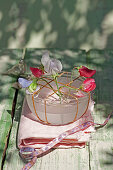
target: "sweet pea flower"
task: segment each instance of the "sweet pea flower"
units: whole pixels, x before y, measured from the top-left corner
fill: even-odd
[[[42,77],[40,76],[44,74],[43,70],[36,68],[30,67],[30,69],[32,73],[34,76],[40,78],[38,77]]]
[[[60,61],[56,59],[50,59],[49,54],[47,51],[45,54],[44,52],[44,55],[42,57],[41,62],[44,67],[45,72],[50,75],[54,75],[59,72],[61,72],[62,68],[62,65]]]
[[[96,84],[94,79],[92,78],[87,78],[87,79],[83,81],[82,88],[85,92],[89,92],[94,90],[96,88]]]
[[[80,76],[87,77],[92,77],[96,72],[96,70],[92,70],[87,68],[88,67],[83,66],[78,69],[80,74]]]
[[[29,86],[31,86],[29,85],[33,82],[32,81],[24,79],[25,78],[19,78],[18,80],[19,84],[23,87],[21,88],[27,88]]]

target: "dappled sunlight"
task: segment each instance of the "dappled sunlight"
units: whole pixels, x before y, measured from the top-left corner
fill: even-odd
[[[0,62],[0,73],[3,73],[1,72],[6,71],[7,67],[7,65],[9,62],[10,61],[11,63],[10,58],[8,55],[3,55],[2,57],[1,55]]]
[[[2,19],[3,15],[1,11],[0,12],[0,22]]]
[[[51,43],[51,45],[55,44],[54,43],[57,39],[57,34],[59,34],[55,31],[50,34],[46,36],[48,37],[45,38],[46,45],[47,44]],[[51,46],[49,47],[50,49],[51,47]]]
[[[105,106],[109,105],[110,108],[113,109],[112,104],[113,106],[113,88],[111,88],[113,83],[112,77],[113,69],[112,67],[113,63],[113,59],[112,54],[113,56],[113,50],[92,50],[87,53],[87,58],[89,59],[87,63],[89,67],[97,70],[95,77],[96,81],[96,89],[94,97],[95,102],[99,104],[101,104],[103,105],[103,107],[109,108]],[[109,113],[110,113],[109,110],[108,108],[108,112]],[[106,111],[105,115],[107,113]]]
[[[95,74],[97,87],[96,90],[96,95],[94,95],[95,107],[94,117],[94,121],[99,123],[103,123],[105,119],[108,115],[112,109],[111,106],[112,106],[113,96],[113,89],[111,89],[113,82],[111,78],[112,76],[113,68],[109,67],[112,66],[113,60],[113,50],[94,50],[90,51],[87,53],[83,50],[71,50],[67,49],[61,50],[56,49],[52,48],[54,49],[49,49],[50,53],[50,56],[58,59],[62,62],[63,66],[63,70],[71,71],[70,70],[75,66],[82,65],[88,65],[90,69],[91,67],[96,69],[97,71],[96,76]],[[98,160],[97,165],[95,165],[99,167],[98,161],[102,165],[106,168],[113,164],[112,158],[113,154],[110,150],[112,145],[112,143],[107,143],[106,139],[111,140],[113,124],[112,125],[113,120],[111,118],[109,122],[105,127],[101,129],[102,130],[95,133],[94,132],[94,136],[90,142],[91,145],[87,146],[90,150],[92,154],[90,155],[91,161],[91,166],[92,164],[92,160]],[[15,65],[17,60],[18,60],[18,62],[22,55],[22,51],[21,49],[13,50],[6,50],[6,49],[0,51],[1,60],[2,62],[0,66],[3,67],[2,63],[6,62],[5,63],[5,70]],[[38,49],[40,48],[34,49],[28,48],[27,50],[26,48],[25,59],[26,65],[28,73],[30,71],[29,67],[31,66],[34,67],[40,64],[40,60],[44,51],[48,49]],[[0,104],[0,110],[2,114],[5,106],[6,106],[6,99],[8,100],[9,99],[12,103],[13,96],[11,99],[10,94],[9,87],[11,87],[12,81],[11,83],[12,78],[8,77],[4,77],[0,83],[0,90],[1,94],[0,99],[2,106],[2,108]],[[12,134],[11,139],[15,139],[16,139],[16,133],[14,133],[13,130],[16,132],[15,129],[17,130],[17,126],[15,126],[19,121],[20,119],[21,111],[22,107],[23,99],[25,95],[22,90],[20,90],[18,98],[18,102],[16,106],[16,113],[14,116],[14,125],[12,130]],[[15,145],[14,144],[15,140],[14,141],[14,142],[11,140],[8,147],[9,147],[8,152],[9,155],[5,161],[5,165],[13,165],[9,163],[11,162],[11,159],[15,161],[14,156],[10,153],[17,151],[11,148]],[[34,41],[39,38],[37,37],[38,33],[42,36],[39,43],[43,43],[44,39],[46,42],[46,36],[44,36],[43,29],[41,34],[41,32],[32,31],[32,33],[34,32]],[[6,112],[8,112],[5,114],[10,116],[12,108],[7,107],[9,108],[5,108]],[[97,31],[95,30],[92,36],[98,35],[98,28]],[[56,42],[58,37],[58,32],[56,32]],[[97,154],[98,150],[99,151],[98,155],[95,156],[95,149]],[[50,34],[52,35],[52,33],[50,30]],[[103,148],[105,144],[106,148]],[[91,39],[89,42],[92,43]],[[99,136],[97,141],[97,136]],[[74,42],[74,39],[71,40]],[[102,155],[101,151],[103,151]],[[15,158],[17,158],[17,154],[16,156]],[[18,161],[22,161],[20,160],[18,159]],[[29,38],[28,41],[29,43]]]
[[[76,4],[75,5],[75,10],[82,15],[88,14],[86,13],[88,12],[90,5],[90,0],[84,0],[86,1],[82,0],[77,0]]]
[[[3,34],[2,33],[0,30],[0,38],[1,38]]]
[[[36,32],[32,32],[30,36],[30,41],[27,41],[29,42],[25,45],[28,47],[33,48],[37,48],[38,45],[38,48],[45,48],[45,46],[43,42],[43,31],[41,31],[37,33]]]
[[[52,29],[52,23],[49,21],[47,11],[43,9],[43,10],[40,11],[40,14],[43,25],[43,29],[45,33],[49,33]]]
[[[18,48],[16,47],[21,48],[21,44],[23,44],[25,40],[25,37],[24,37],[27,27],[27,25],[28,24],[25,23],[21,24],[21,25],[17,30],[15,36],[16,37],[10,37],[8,43],[8,48]]]
[[[105,34],[106,33],[108,35],[112,33],[113,33],[113,10],[107,14],[104,19],[102,23],[102,28]]]
[[[112,2],[111,0],[108,2],[104,0],[100,2],[99,0],[92,1],[90,0],[75,0],[77,1],[72,0],[71,2],[62,0],[55,1],[49,0],[35,1],[37,0],[30,0],[29,2],[20,0],[21,1],[9,2],[6,4],[1,3],[0,10],[0,43],[1,47],[10,48],[21,48],[25,47],[32,48],[75,48],[88,50],[92,48],[102,49],[106,48],[112,48],[113,34],[113,15]]]
[[[80,19],[79,18],[76,22],[76,25],[75,30],[77,30],[81,29],[86,26],[87,26],[87,21],[85,16],[81,16]],[[81,36],[81,35],[80,34],[80,36]]]
[[[102,37],[100,33],[96,28],[93,33],[89,33],[86,39],[86,42],[82,44],[81,42],[80,48],[84,48],[84,46],[86,50],[92,49],[92,47],[95,49],[104,49],[106,44],[106,42],[104,38],[105,37]]]

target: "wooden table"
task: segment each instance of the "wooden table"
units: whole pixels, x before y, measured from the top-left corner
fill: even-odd
[[[30,169],[49,170],[86,170],[109,170],[113,169],[113,118],[111,115],[111,119],[105,127],[98,129],[96,133],[93,133],[90,142],[88,142],[86,147],[82,149],[75,148],[69,149],[58,149],[54,150],[50,153],[41,158],[37,159],[37,163]],[[108,114],[113,110],[113,50],[91,50],[87,52],[83,50],[69,50],[49,49],[51,55],[61,60],[63,64],[63,69],[68,71],[76,65],[83,65],[88,66],[97,70],[95,77],[97,86],[94,95],[95,107],[93,115],[94,121],[99,123],[103,123]],[[12,77],[0,75],[0,163],[1,169],[6,170],[20,170],[25,164],[21,159],[18,154],[17,143],[17,134],[21,112],[23,99],[24,99],[24,94],[23,90],[16,90],[11,87],[13,82],[17,80],[13,75]],[[4,49],[0,51],[0,73],[6,71],[17,63],[18,63],[22,56],[22,49]],[[30,66],[35,66],[40,63],[41,55],[45,49],[26,49],[25,59],[24,57],[27,67],[28,71]],[[6,151],[6,156],[4,155]]]

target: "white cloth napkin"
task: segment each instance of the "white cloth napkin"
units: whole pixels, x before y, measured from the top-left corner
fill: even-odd
[[[24,99],[24,100],[20,122],[18,134],[18,148],[27,147],[39,148],[43,146],[49,142],[62,133],[70,129],[83,123],[87,121],[93,121],[93,119],[91,113],[92,111],[93,113],[94,104],[93,100],[92,102],[91,100],[87,111],[79,120],[78,120],[73,123],[67,125],[59,126],[53,126],[45,125],[36,121],[33,120],[34,115],[30,110],[27,103],[26,99]],[[95,132],[94,126],[90,126],[90,127],[83,131],[81,131],[69,136],[64,139],[57,145],[54,147],[60,148],[79,147],[81,148],[85,146],[86,142],[88,142],[90,138],[91,134],[89,133],[94,132]]]

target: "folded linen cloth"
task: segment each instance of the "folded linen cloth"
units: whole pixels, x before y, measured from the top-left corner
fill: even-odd
[[[94,104],[95,103],[91,100],[87,111],[81,118],[73,123],[67,125],[59,126],[55,126],[45,125],[39,122],[35,121],[34,120],[34,115],[30,110],[26,100],[26,97],[24,100],[20,122],[18,134],[18,146],[20,150],[23,147],[32,147],[36,149],[39,148],[43,147],[43,146],[51,141],[62,133],[77,126],[86,122],[87,121],[92,121],[93,123],[93,119],[91,115],[91,112],[93,112]],[[95,131],[94,127],[92,124],[91,126],[84,130],[68,136],[55,146],[55,148],[64,148],[77,147],[81,148],[85,146],[86,142],[88,142],[90,138],[90,133]]]

